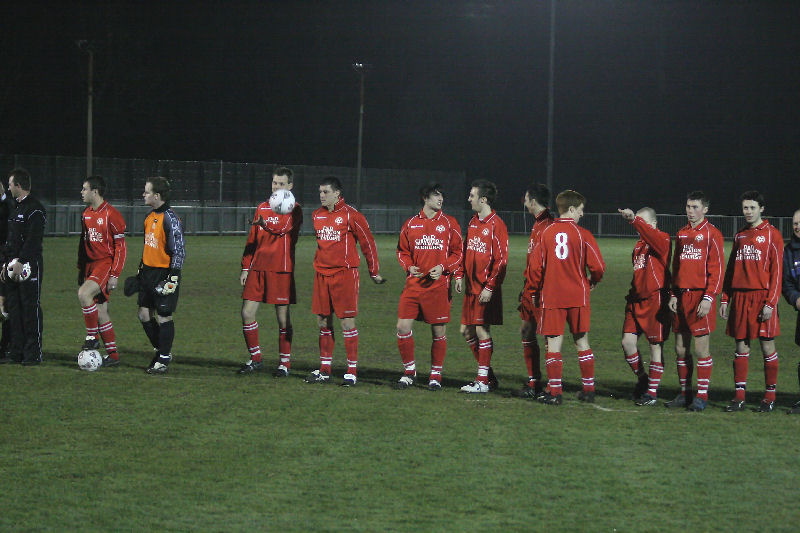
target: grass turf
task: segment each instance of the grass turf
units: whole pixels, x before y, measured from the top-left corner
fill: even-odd
[[[564,342],[565,405],[554,408],[508,397],[524,379],[515,296],[520,286],[526,238],[513,236],[505,294],[505,326],[494,327],[494,365],[502,389],[485,397],[458,394],[458,386],[473,379],[476,365],[457,330],[461,298],[455,297],[445,365],[445,389],[434,394],[421,387],[397,392],[389,386],[402,372],[394,334],[396,306],[404,277],[394,257],[395,237],[379,236],[378,243],[386,285],[377,286],[361,275],[359,386],[352,388],[302,383],[302,375],[318,366],[316,319],[309,313],[314,237],[302,237],[298,247],[298,305],[293,307],[294,334],[292,375],[277,381],[267,372],[242,378],[234,372],[248,356],[241,336],[239,266],[243,237],[190,237],[176,325],[175,360],[168,376],[147,376],[142,372],[152,355],[136,318],[135,302],[117,293],[110,304],[123,364],[91,374],[78,371],[74,360],[83,338],[83,322],[77,301],[74,268],[77,239],[53,238],[45,241],[45,364],[32,368],[10,365],[0,366],[0,458],[4,504],[0,524],[2,530],[464,530],[472,527],[492,530],[671,531],[680,529],[795,530],[800,513],[796,505],[800,418],[782,414],[797,394],[797,348],[792,344],[795,313],[781,302],[783,336],[778,339],[781,372],[778,387],[779,413],[724,413],[721,409],[732,396],[731,342],[721,320],[711,342],[715,360],[709,408],[702,414],[636,407],[627,399],[634,381],[619,347],[623,300],[629,283],[631,239],[600,239],[609,272],[593,294],[592,344],[597,360],[598,402],[592,406],[571,399],[581,380],[573,346]],[[277,363],[274,311],[263,305],[259,313],[262,346],[268,367]],[[660,393],[666,400],[678,392],[671,338],[665,348],[665,374]],[[430,328],[417,322],[415,332],[419,373],[427,377]],[[754,345],[747,400],[756,408],[763,386],[760,357]],[[343,344],[337,323],[333,381],[338,383],[344,370]],[[141,239],[131,238],[126,276],[134,273],[141,249]]]

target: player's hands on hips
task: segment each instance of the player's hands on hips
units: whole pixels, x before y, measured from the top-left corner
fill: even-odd
[[[419,267],[415,266],[411,266],[408,271],[410,275],[416,278],[420,278],[424,277],[424,275],[419,268]]]
[[[457,293],[462,293],[463,287],[463,283],[462,279],[458,278],[456,278],[454,284],[454,288]]]
[[[239,279],[241,286],[244,286],[248,277],[249,271],[245,270],[242,270],[241,274]]]
[[[492,291],[486,288],[484,288],[479,295],[478,299],[480,303],[487,303],[491,300],[492,296]]]
[[[429,270],[428,275],[430,278],[434,280],[438,279],[442,275],[444,270],[442,265],[438,265]]]
[[[626,221],[632,221],[635,219],[635,215],[633,211],[631,209],[627,208],[625,209],[618,209],[618,211]]]
[[[673,296],[671,296],[669,301],[668,303],[668,307],[673,313],[677,313],[677,297]]]
[[[728,304],[724,302],[720,303],[719,314],[720,317],[726,320],[728,319]]]
[[[118,285],[118,277],[112,276],[110,276],[108,281],[107,284],[107,291],[111,291],[116,289]]]
[[[386,282],[386,279],[381,276],[380,274],[376,274],[375,276],[371,276],[372,281],[376,284],[382,284]]]
[[[697,308],[697,318],[703,318],[708,315],[711,309],[713,303],[708,300],[704,299],[700,302]]]
[[[759,319],[761,322],[765,322],[769,320],[772,316],[773,312],[772,308],[766,305],[762,308],[762,310],[760,314]]]

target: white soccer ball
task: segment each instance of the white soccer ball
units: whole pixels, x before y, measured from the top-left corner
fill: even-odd
[[[296,201],[292,191],[285,189],[279,189],[270,195],[269,203],[272,211],[278,214],[288,214],[294,209]]]
[[[98,350],[82,350],[78,355],[77,359],[78,365],[81,370],[92,372],[98,370],[102,365],[103,359]]]
[[[13,267],[20,262],[18,258],[14,258],[6,265],[7,271],[7,277],[11,280],[17,282],[26,280],[30,277],[31,273],[31,267],[29,263],[22,264],[22,271],[20,275],[15,275],[13,272]]]

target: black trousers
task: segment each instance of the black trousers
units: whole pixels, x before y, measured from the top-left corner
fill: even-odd
[[[8,350],[9,357],[13,360],[30,362],[42,360],[42,314],[40,302],[42,278],[42,260],[31,261],[31,274],[27,281],[6,283],[6,309],[9,315],[8,324],[10,336]]]

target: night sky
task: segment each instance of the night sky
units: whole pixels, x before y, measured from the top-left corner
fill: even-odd
[[[358,76],[350,66],[356,60],[373,65],[366,75],[364,167],[466,171],[468,178],[489,178],[500,185],[502,207],[517,207],[522,189],[530,180],[545,180],[550,2],[341,1],[337,2],[16,2],[3,8],[0,60],[5,81],[0,90],[0,153],[8,154],[84,155],[85,151],[87,56],[74,42],[86,38],[96,43],[95,156],[355,166],[358,129]],[[589,213],[650,204],[664,212],[681,213],[686,192],[701,187],[712,197],[712,213],[738,213],[740,192],[757,187],[767,196],[767,214],[789,215],[800,203],[795,185],[800,171],[800,1],[558,1],[557,5],[554,163],[555,189],[574,188],[589,196]]]

